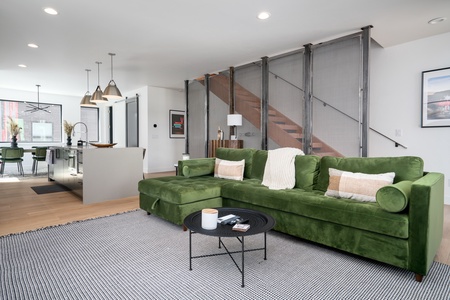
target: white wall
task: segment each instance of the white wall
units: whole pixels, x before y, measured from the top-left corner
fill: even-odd
[[[371,56],[370,87],[370,126],[375,129],[397,140],[408,147],[408,149],[396,148],[393,143],[371,132],[369,138],[369,156],[397,156],[412,155],[422,157],[425,163],[425,171],[444,173],[446,178],[445,202],[450,205],[450,160],[448,154],[450,150],[450,127],[432,128],[421,128],[421,77],[422,71],[450,67],[450,33],[447,33],[383,49],[375,44],[372,48]],[[395,137],[395,129],[399,129],[403,132],[401,137]]]
[[[147,109],[148,117],[148,132],[147,136],[148,140],[147,154],[148,160],[148,172],[153,172],[174,171],[174,164],[178,162],[181,158],[185,148],[185,139],[169,139],[169,110],[180,110],[185,111],[185,95],[183,91],[154,87],[148,87],[148,105]]]
[[[143,172],[148,173],[175,171],[174,164],[180,160],[185,146],[185,139],[169,139],[169,110],[185,110],[185,96],[184,91],[162,88],[145,86],[141,88],[123,93],[123,96],[130,98],[138,94],[139,98],[139,147],[146,148],[146,153],[143,164]],[[116,103],[112,103],[114,115],[114,140],[118,145],[125,146],[125,106],[124,101],[117,101]]]

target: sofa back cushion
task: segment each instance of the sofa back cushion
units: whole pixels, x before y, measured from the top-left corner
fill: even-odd
[[[317,181],[319,173],[320,161],[320,157],[312,155],[297,155],[295,161],[296,178],[296,182],[295,187],[310,191],[312,190]]]
[[[249,148],[242,149],[222,148],[217,148],[216,151],[216,158],[218,158],[224,160],[235,161],[239,161],[245,158],[244,178],[251,178],[252,170],[253,156],[254,154],[257,150]]]
[[[295,188],[299,188],[311,191],[318,177],[319,169],[320,157],[312,155],[297,155],[295,159],[295,178],[296,176]],[[253,161],[251,179],[257,179],[262,181],[263,179],[265,167],[268,155],[268,151],[264,150],[257,150],[253,156]]]
[[[423,168],[424,164],[422,158],[410,156],[396,157],[358,157],[346,158],[326,156],[321,159],[318,179],[317,184],[313,189],[326,192],[329,182],[329,168],[332,168],[344,171],[365,173],[370,174],[375,174],[391,172],[395,173],[394,183],[406,180],[415,181],[423,176]]]

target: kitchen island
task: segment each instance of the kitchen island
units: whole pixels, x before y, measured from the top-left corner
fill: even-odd
[[[53,154],[53,158],[49,165],[49,179],[54,181],[64,186],[79,196],[80,196],[84,204],[96,203],[111,200],[119,199],[138,195],[137,186],[143,175],[143,148],[134,147],[128,148],[98,148],[93,146],[73,147],[51,147]]]

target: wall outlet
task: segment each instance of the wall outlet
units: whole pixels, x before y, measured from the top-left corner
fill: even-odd
[[[402,129],[395,129],[395,136],[397,137],[401,137],[403,134]]]

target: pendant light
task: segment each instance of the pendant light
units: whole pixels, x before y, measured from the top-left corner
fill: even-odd
[[[108,85],[105,89],[103,95],[103,96],[108,98],[111,99],[121,99],[122,97],[120,90],[118,89],[116,84],[114,80],[113,79],[113,56],[115,56],[115,53],[108,53],[111,57],[111,79]]]
[[[91,102],[98,103],[103,103],[108,101],[108,99],[103,97],[103,95],[102,91],[100,87],[100,64],[102,63],[97,61],[96,63],[98,66],[98,85],[95,91],[92,95],[91,100]]]
[[[87,107],[93,107],[97,106],[96,103],[90,101],[91,99],[91,95],[89,89],[89,72],[92,70],[88,69],[85,69],[85,70],[87,74],[87,91],[82,99],[80,103],[80,106]]]
[[[51,113],[48,109],[48,108],[53,105],[48,105],[46,104],[43,106],[40,105],[40,100],[39,93],[40,85],[38,84],[36,85],[37,89],[37,105],[30,103],[25,102],[26,106],[28,109],[23,112],[28,112],[32,113],[40,111],[43,111],[47,113]]]

